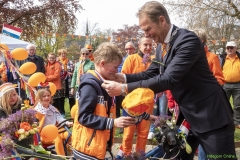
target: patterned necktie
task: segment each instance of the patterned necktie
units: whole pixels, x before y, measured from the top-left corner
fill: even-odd
[[[160,45],[162,45],[161,48],[162,54],[162,58],[166,55],[167,51],[167,44],[163,43]]]

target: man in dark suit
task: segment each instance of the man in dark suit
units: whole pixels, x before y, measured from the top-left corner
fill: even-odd
[[[152,1],[147,3],[138,11],[139,23],[146,36],[151,37],[158,43],[162,43],[157,52],[155,60],[146,71],[138,74],[131,74],[127,75],[121,74],[116,74],[116,82],[110,81],[105,81],[102,85],[112,97],[113,96],[123,94],[130,92],[138,87],[149,88],[153,90],[156,93],[162,92],[166,90],[171,90],[174,98],[179,105],[182,114],[186,120],[190,123],[193,136],[189,137],[188,140],[193,150],[192,154],[181,159],[188,160],[193,159],[193,155],[199,143],[200,143],[207,154],[209,159],[215,159],[217,155],[219,159],[237,159],[235,151],[234,140],[234,132],[235,128],[233,122],[233,112],[229,102],[224,91],[215,78],[209,68],[204,47],[199,38],[192,32],[185,29],[181,29],[171,24],[168,14],[164,6],[158,2]],[[157,63],[161,61],[164,65]],[[123,82],[123,84],[117,83],[119,82]]]
[[[33,44],[28,44],[26,48],[28,52],[28,58],[24,60],[18,61],[16,61],[16,62],[19,68],[20,67],[25,63],[28,62],[32,62],[36,65],[36,69],[35,73],[37,72],[41,72],[45,74],[45,71],[44,62],[43,58],[37,55],[36,54],[36,46]],[[26,91],[22,89],[20,91],[20,95],[23,100],[28,99],[27,94],[26,96]],[[29,78],[32,74],[30,75],[24,75]]]

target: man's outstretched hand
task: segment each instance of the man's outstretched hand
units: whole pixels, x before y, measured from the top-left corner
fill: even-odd
[[[120,83],[114,81],[104,80],[104,81],[101,86],[106,90],[109,95],[110,96],[112,97],[121,95],[122,89],[122,87]]]

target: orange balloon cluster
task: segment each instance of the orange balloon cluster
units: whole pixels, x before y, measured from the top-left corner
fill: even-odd
[[[31,75],[29,79],[28,80],[28,84],[33,87],[39,86],[37,85],[40,83],[44,83],[46,80],[46,75],[40,72],[36,72],[37,68],[37,66],[32,62],[27,62],[20,66],[19,71],[23,74],[27,75]],[[22,48],[17,48],[13,50],[12,49],[11,54],[12,58],[16,60],[24,60],[28,57],[28,53],[26,49]],[[56,85],[53,83],[49,82],[49,87],[52,97],[56,92]],[[0,44],[0,49],[3,49],[9,51],[9,47],[8,46],[4,44]]]

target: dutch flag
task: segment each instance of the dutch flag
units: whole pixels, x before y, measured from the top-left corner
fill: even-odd
[[[19,39],[20,39],[20,36],[22,32],[22,29],[20,28],[15,27],[7,24],[5,23],[3,24],[2,33],[14,38]]]

